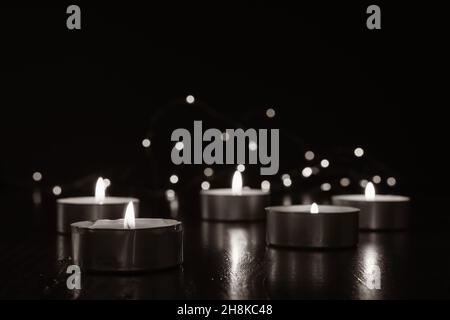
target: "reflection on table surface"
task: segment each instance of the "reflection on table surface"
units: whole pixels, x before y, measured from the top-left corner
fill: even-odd
[[[418,228],[405,232],[359,232],[359,246],[353,249],[333,250],[308,250],[267,247],[265,241],[265,222],[239,223],[208,222],[184,216],[178,204],[170,206],[170,215],[178,217],[184,221],[184,264],[180,267],[148,274],[82,274],[82,289],[78,291],[68,290],[66,286],[66,267],[71,264],[70,237],[57,235],[50,231],[42,231],[40,225],[31,232],[12,232],[1,235],[0,248],[0,297],[11,298],[105,299],[388,299],[411,298],[450,298],[450,277],[446,276],[450,267],[450,259],[448,255],[450,244],[448,229],[443,225],[432,228]],[[34,219],[39,221],[49,212],[31,211]]]

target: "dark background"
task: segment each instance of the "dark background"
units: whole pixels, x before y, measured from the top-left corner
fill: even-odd
[[[394,175],[398,182],[395,191],[380,184],[381,191],[415,195],[444,193],[442,176],[446,117],[441,104],[432,102],[433,95],[425,92],[433,79],[427,73],[436,62],[441,29],[433,28],[428,11],[439,12],[431,5],[425,6],[408,2],[385,3],[375,2],[382,8],[382,30],[369,31],[366,27],[366,9],[370,3],[321,2],[293,5],[282,3],[256,1],[225,4],[195,3],[158,5],[126,4],[80,4],[82,11],[82,31],[71,31],[66,28],[66,4],[55,6],[43,3],[2,8],[0,22],[1,42],[1,149],[0,176],[4,188],[32,188],[32,172],[41,171],[44,177],[41,185],[48,189],[55,185],[64,186],[63,193],[90,193],[96,176],[105,175],[122,186],[129,185],[145,188],[168,188],[168,176],[176,172],[180,177],[179,188],[198,189],[204,167],[173,166],[170,161],[170,133],[177,127],[192,128],[193,120],[204,120],[204,127],[214,126],[222,129],[239,127],[280,128],[282,133],[280,175],[287,172],[298,174],[306,163],[302,154],[311,148],[317,155],[316,164],[322,158],[330,159],[332,165],[312,187],[328,181],[337,186],[340,177],[350,175],[354,190],[360,192],[358,180],[379,174],[384,178]],[[248,172],[248,184],[259,187],[258,167]],[[229,168],[213,185],[227,185],[233,168]],[[362,146],[367,155],[359,161],[352,154],[355,146]],[[265,118],[265,109],[272,107],[278,112],[274,120]],[[148,151],[141,147],[141,140],[151,136],[152,146]],[[196,97],[196,105],[187,105],[183,100],[189,93]],[[282,181],[277,176],[270,179],[277,185]],[[301,178],[293,183],[294,188],[302,185]],[[78,187],[73,187],[72,182],[82,179]]]
[[[0,257],[0,297],[78,299],[65,289],[65,267],[70,261],[70,239],[54,235],[55,199],[51,189],[56,185],[63,187],[61,196],[92,195],[96,178],[101,175],[112,180],[109,194],[140,197],[143,216],[167,217],[175,211],[186,226],[185,263],[181,268],[160,274],[128,277],[89,276],[80,298],[152,298],[225,299],[310,298],[353,299],[448,298],[450,290],[448,248],[447,175],[448,171],[446,99],[439,99],[446,89],[446,11],[434,3],[415,3],[410,1],[370,2],[350,2],[338,1],[290,4],[281,2],[168,3],[164,6],[134,3],[78,3],[82,10],[82,31],[71,31],[66,29],[67,3],[56,5],[45,3],[2,5],[0,12],[0,193],[1,210]],[[205,128],[280,128],[281,137],[280,172],[274,177],[259,177],[259,166],[248,166],[243,176],[246,184],[258,188],[263,178],[272,181],[272,203],[281,203],[286,194],[297,204],[308,194],[317,202],[327,201],[332,194],[363,191],[358,181],[379,175],[384,179],[377,187],[378,192],[410,195],[412,200],[413,229],[403,233],[360,233],[360,246],[352,251],[283,251],[264,246],[265,224],[217,224],[197,221],[200,183],[208,179],[213,187],[229,186],[235,166],[215,166],[212,178],[203,176],[204,166],[175,166],[170,162],[171,131],[180,127],[192,130],[193,120],[203,120]],[[383,290],[369,293],[360,282],[366,259],[376,255],[383,271]],[[366,27],[367,5],[379,4],[382,11],[382,30],[369,31]],[[322,158],[330,160],[331,166],[308,179],[300,177],[303,166],[317,166]],[[176,210],[165,200],[164,193],[169,187],[177,191]],[[292,176],[292,188],[284,188],[279,177],[287,172]],[[364,147],[365,157],[358,159],[352,154],[356,146]],[[313,150],[317,157],[310,163],[303,158],[306,150]],[[250,240],[241,248],[232,240],[235,235]],[[270,106],[276,110],[276,118],[268,119],[264,114]],[[31,175],[37,170],[43,174],[42,182],[34,182]],[[392,176],[398,180],[395,187],[386,186],[386,178]],[[342,176],[352,180],[349,188],[339,186]],[[181,182],[171,186],[169,176],[177,173]],[[152,147],[143,149],[141,140],[150,137]],[[331,183],[331,192],[321,192],[320,184]],[[191,93],[197,100],[190,106],[184,100]],[[236,261],[239,271],[232,269]]]

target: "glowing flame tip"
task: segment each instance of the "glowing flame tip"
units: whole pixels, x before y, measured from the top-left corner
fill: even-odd
[[[95,199],[97,203],[101,203],[104,202],[105,198],[105,194],[106,186],[104,179],[101,177],[99,177],[96,184],[95,193]]]
[[[242,176],[241,172],[237,171],[236,171],[233,176],[232,183],[232,190],[233,194],[239,194],[242,192],[243,182]]]
[[[375,200],[376,192],[375,193],[375,188],[372,182],[370,182],[366,185],[365,192],[365,196],[366,200],[371,201]]]
[[[319,208],[317,204],[315,203],[314,202],[311,206],[310,211],[311,214],[318,214],[319,212]]]
[[[124,219],[124,229],[135,229],[135,212],[133,203],[130,201],[127,206]]]

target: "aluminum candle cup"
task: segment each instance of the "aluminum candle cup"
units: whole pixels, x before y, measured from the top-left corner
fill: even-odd
[[[109,272],[139,272],[159,270],[177,266],[183,262],[183,230],[181,222],[175,220],[161,219],[147,219],[141,218],[135,220],[135,229],[124,229],[124,219],[114,220],[100,220],[95,222],[89,221],[78,222],[71,225],[72,233],[72,253],[75,264],[79,265],[82,270],[86,271]]]
[[[211,189],[213,190],[202,191],[200,195],[201,197],[201,206],[202,218],[206,220],[227,221],[252,221],[265,219],[265,208],[269,203],[270,194],[266,191],[254,189],[244,189],[238,193],[234,193],[231,189]]]
[[[408,197],[392,195],[376,195],[370,200],[367,199],[365,195],[358,195],[341,195],[332,197],[333,204],[338,205],[355,207],[360,209],[360,218],[359,225],[360,229],[373,230],[397,230],[406,229],[409,223],[410,201]]]
[[[110,197],[106,197],[103,201],[99,202],[95,197],[77,197],[73,198],[57,199],[57,233],[70,234],[71,230],[70,225],[75,222],[84,221],[94,221],[102,219],[118,219],[122,218],[128,203],[131,201],[136,208],[136,216],[138,216],[138,208],[139,200],[134,198]]]
[[[206,220],[225,221],[248,221],[263,220],[265,217],[265,208],[269,203],[269,199],[270,195],[268,191],[243,188],[243,180],[240,172],[236,171],[233,176],[231,189],[217,189],[202,191],[200,195],[201,199],[201,206],[202,218]]]
[[[308,205],[295,205],[293,206],[277,206],[267,208],[267,216],[266,239],[268,245],[287,247],[310,248],[336,248],[353,247],[357,245],[358,239],[358,217],[359,209],[349,207],[327,206],[318,206],[319,213],[311,213],[312,206]]]

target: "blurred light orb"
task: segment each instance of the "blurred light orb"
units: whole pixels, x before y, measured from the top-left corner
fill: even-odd
[[[201,184],[201,189],[204,190],[209,190],[210,188],[210,183],[207,181],[203,181]]]
[[[169,188],[166,192],[166,197],[168,201],[172,201],[175,200],[176,194],[174,190],[170,189]]]
[[[33,180],[37,182],[42,180],[42,174],[39,172],[34,172],[32,176]]]
[[[56,196],[61,195],[62,191],[62,188],[59,186],[54,186],[52,190],[53,194]]]
[[[340,181],[340,185],[343,187],[347,187],[349,186],[351,182],[349,178],[343,177],[345,178],[341,178]]]
[[[363,179],[360,181],[360,185],[362,188],[366,188],[367,185],[369,181],[365,179]]]
[[[281,178],[282,180],[289,179],[290,179],[290,175],[288,174],[283,174]]]
[[[103,179],[105,187],[107,188],[111,186],[111,180],[107,178],[105,178]]]
[[[237,170],[242,173],[243,172],[244,172],[246,168],[245,169],[245,165],[241,164],[240,163],[237,167]]]
[[[142,146],[145,148],[149,148],[151,144],[151,143],[150,139],[146,138],[147,139],[143,139],[142,142]]]
[[[174,184],[178,183],[179,179],[177,175],[171,175],[169,179],[172,184]]]
[[[396,185],[397,183],[396,179],[393,177],[389,177],[387,180],[387,182],[388,186],[392,187]]]
[[[179,142],[181,141],[177,142],[175,145],[175,148],[179,151],[183,150],[184,146],[183,142]]]
[[[208,167],[209,168],[205,168],[204,170],[204,174],[206,177],[210,177],[214,174],[214,170],[213,169]]]
[[[321,190],[326,192],[331,190],[331,184],[329,183],[323,183],[321,186]]]
[[[192,95],[188,95],[186,98],[186,102],[189,104],[193,104],[195,101],[195,97]]]
[[[258,147],[256,142],[254,141],[250,141],[249,144],[249,150],[252,151],[256,151]]]
[[[326,159],[321,160],[321,164],[320,162],[322,168],[326,168],[329,167],[330,164],[328,160]]]
[[[309,161],[310,161],[314,160],[315,156],[314,152],[310,151],[307,151],[305,154],[305,159]]]
[[[261,189],[265,191],[269,191],[270,190],[270,186],[271,186],[270,182],[266,180],[265,180],[261,182]]]
[[[354,154],[355,156],[360,158],[361,157],[364,155],[364,151],[361,147],[357,147],[354,151]]]
[[[374,175],[372,179],[373,183],[377,184],[381,183],[382,180],[380,176],[378,175]]]
[[[266,111],[266,116],[269,118],[274,118],[276,114],[275,110],[272,108],[268,108]]]
[[[286,187],[290,187],[292,184],[292,180],[289,178],[285,178],[287,179],[283,179],[283,185]]]
[[[312,175],[313,171],[311,167],[305,167],[302,171],[302,176],[306,178],[310,177]]]

